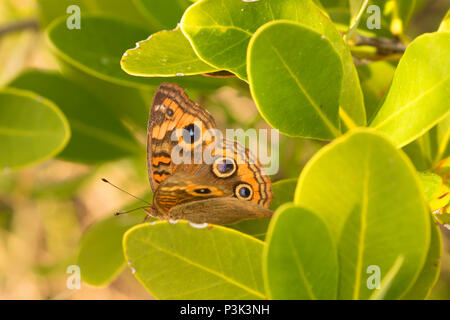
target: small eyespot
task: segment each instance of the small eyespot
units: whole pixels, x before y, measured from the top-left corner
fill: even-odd
[[[207,188],[202,188],[198,189],[195,189],[194,192],[198,194],[207,194],[211,193],[211,190]]]
[[[174,111],[172,109],[168,108],[166,112],[166,113],[168,117],[172,117],[174,115]]]
[[[251,186],[245,183],[240,183],[242,184],[237,185],[235,189],[235,194],[238,199],[243,200],[251,200],[253,196],[253,191]]]
[[[190,124],[184,127],[183,136],[183,140],[187,143],[193,144],[195,142],[199,139],[199,133],[197,128],[194,124]]]
[[[235,173],[237,168],[235,160],[231,158],[217,158],[214,162],[212,168],[215,175],[220,178],[225,178],[229,177]]]

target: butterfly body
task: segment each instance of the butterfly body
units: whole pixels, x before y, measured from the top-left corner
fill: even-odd
[[[216,127],[213,117],[204,109],[188,98],[183,89],[175,84],[163,83],[158,89],[153,100],[148,125],[148,141],[147,154],[149,179],[154,194],[153,205],[147,210],[148,215],[164,219],[183,219],[198,223],[232,224],[245,219],[269,217],[273,214],[268,208],[272,199],[271,183],[258,161],[248,149],[236,142],[218,138],[210,135],[210,131]],[[176,149],[189,157],[182,162],[173,157],[178,155]],[[205,154],[210,154],[209,161],[203,158]],[[174,132],[179,134],[174,137]]]

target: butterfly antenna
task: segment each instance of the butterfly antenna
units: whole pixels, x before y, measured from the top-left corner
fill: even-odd
[[[130,213],[135,211],[148,208],[147,206],[143,206],[145,207],[140,207],[136,208],[126,211],[120,211],[115,213],[114,215],[117,216]]]
[[[125,193],[134,198],[148,204],[149,205],[151,205],[151,203],[130,193],[115,185],[107,180],[108,179],[102,178],[101,180],[106,183]],[[140,209],[139,207],[138,209]]]

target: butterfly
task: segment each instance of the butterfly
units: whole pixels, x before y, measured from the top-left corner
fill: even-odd
[[[247,219],[271,217],[273,213],[269,208],[272,198],[271,182],[256,158],[249,150],[237,142],[227,140],[211,133],[217,132],[216,124],[210,113],[189,98],[182,87],[175,84],[163,83],[158,88],[153,99],[148,123],[147,156],[148,174],[153,194],[153,204],[144,210],[148,213],[146,218],[153,217],[166,220],[187,220],[194,223],[231,224]],[[209,154],[208,161],[201,157]],[[183,158],[178,157],[182,154]]]

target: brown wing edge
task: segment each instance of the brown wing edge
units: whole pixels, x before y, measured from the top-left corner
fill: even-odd
[[[216,126],[214,119],[210,113],[194,101],[190,99],[183,88],[177,84],[165,82],[159,85],[155,92],[150,109],[147,127],[147,169],[148,177],[152,191],[155,192],[156,187],[153,182],[152,175],[152,151],[151,153],[152,139],[151,133],[155,122],[154,109],[155,105],[161,104],[165,98],[169,97],[177,103],[185,108],[194,110],[201,117],[207,128],[215,128]]]

